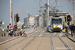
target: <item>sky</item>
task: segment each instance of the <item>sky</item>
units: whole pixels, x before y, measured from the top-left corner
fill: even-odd
[[[45,3],[47,3],[47,0],[41,0],[42,2],[41,1],[39,5],[39,1],[40,0],[12,0],[12,4],[13,14],[13,24],[15,24],[14,20],[14,16],[17,12],[18,13],[20,18],[20,22],[23,22],[23,11],[13,11],[16,10],[24,10],[22,9],[26,10],[24,12],[24,17],[25,19],[28,15],[29,14],[31,13],[33,15],[38,15],[39,13],[39,9],[40,11],[39,6],[40,4],[40,6],[44,6]],[[3,20],[5,24],[3,25],[7,26],[10,22],[10,0],[0,0],[0,20]],[[53,4],[53,5],[51,4],[55,1],[49,1],[49,6],[52,6],[50,5],[55,6],[63,6],[61,7],[56,7],[56,9],[57,9],[64,12],[69,12],[69,13],[72,17],[72,11],[73,7],[72,9],[73,5],[71,0],[70,2],[68,1],[59,1]],[[43,8],[42,11],[44,10]],[[74,8],[75,8],[75,7],[74,6]]]

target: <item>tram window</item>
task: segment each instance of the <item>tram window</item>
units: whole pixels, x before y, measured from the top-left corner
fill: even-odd
[[[52,24],[62,24],[62,20],[60,19],[52,19]]]

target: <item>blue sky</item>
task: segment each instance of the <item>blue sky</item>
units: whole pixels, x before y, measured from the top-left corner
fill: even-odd
[[[24,17],[27,17],[27,14],[32,13],[32,15],[36,15],[40,13],[38,11],[40,10],[35,8],[39,8],[39,0],[12,0],[12,7],[13,7],[13,10],[23,10],[24,7],[25,12],[24,12]],[[9,4],[10,0],[0,0],[0,20],[3,20],[5,22],[5,26],[7,26],[10,23],[10,3]],[[69,12],[71,16],[72,15],[72,10],[73,9],[72,6],[73,6],[72,1],[69,2],[68,1],[59,1],[57,2],[57,6],[63,6],[63,7],[56,7],[56,9],[59,9],[60,11],[63,11],[63,12]],[[22,22],[23,21],[23,12],[22,11],[13,11],[13,22],[14,22],[14,15],[15,15],[15,13],[18,13],[20,17],[20,22]],[[46,0],[42,0],[42,2],[40,2],[41,4],[40,4],[41,6],[44,6],[44,4],[46,3]],[[54,1],[50,1],[49,4],[51,5]],[[56,3],[53,4],[54,7],[56,5]],[[42,2],[44,2],[42,3]],[[28,10],[28,12],[27,11]],[[44,3],[44,4],[43,3]]]

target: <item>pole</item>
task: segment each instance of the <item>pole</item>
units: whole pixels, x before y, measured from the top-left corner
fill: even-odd
[[[13,27],[13,21],[12,10],[12,0],[10,0],[10,22]]]
[[[46,30],[47,30],[49,19],[49,0],[48,0],[47,5],[47,21]]]
[[[74,0],[73,1],[73,12],[72,23],[73,25],[74,13]]]
[[[23,23],[24,21],[24,7],[23,9]]]

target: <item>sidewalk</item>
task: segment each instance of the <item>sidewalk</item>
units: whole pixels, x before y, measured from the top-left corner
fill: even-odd
[[[17,37],[13,36],[11,37],[0,37],[0,45],[12,40],[13,40],[20,37],[21,36],[15,36]],[[34,28],[30,28],[32,29],[25,29],[25,30],[27,34],[32,32],[35,31]]]

